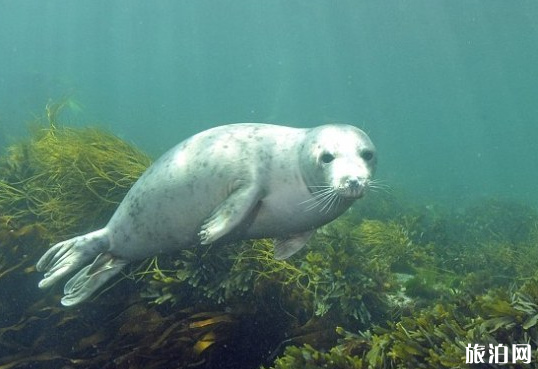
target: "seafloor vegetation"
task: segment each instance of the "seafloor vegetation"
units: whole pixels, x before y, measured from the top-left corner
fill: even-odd
[[[484,199],[458,210],[441,210],[434,206],[419,205],[392,193],[371,193],[340,219],[320,229],[306,248],[286,261],[274,260],[270,240],[251,241],[220,247],[206,246],[157,257],[134,266],[92,300],[74,308],[60,307],[61,285],[48,292],[36,288],[41,275],[35,271],[34,264],[50,243],[103,226],[131,185],[150,163],[147,155],[103,129],[63,127],[58,121],[62,105],[49,105],[42,121],[30,130],[28,137],[9,146],[0,159],[0,368],[252,368],[297,369],[338,368],[470,368],[475,366],[465,364],[467,344],[530,344],[534,351],[538,346],[538,213],[532,208],[506,200]],[[516,368],[521,364],[508,364],[501,367]]]

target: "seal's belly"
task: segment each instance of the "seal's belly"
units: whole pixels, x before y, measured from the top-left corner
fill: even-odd
[[[133,260],[143,258],[156,253],[169,252],[179,249],[193,247],[199,243],[198,233],[203,220],[207,218],[213,209],[227,197],[222,193],[220,197],[217,191],[201,193],[196,193],[190,190],[188,186],[182,186],[182,188],[166,188],[162,185],[153,191],[148,191],[146,183],[144,192],[133,189],[119,207],[107,226],[111,240],[111,252],[119,256]]]
[[[252,221],[242,234],[242,238],[278,238],[316,228],[332,220],[337,216],[333,213],[328,214],[313,210],[307,210],[306,202],[311,198],[305,187],[304,191],[299,191],[277,192],[269,194],[266,198],[262,200],[258,211],[252,214]]]
[[[226,186],[214,181],[202,181],[193,187],[189,181],[174,181],[168,182],[149,180],[140,180],[140,184],[133,188],[117,210],[107,226],[111,240],[111,252],[121,257],[133,260],[164,252],[168,253],[198,245],[200,241],[198,233],[202,224],[229,195]],[[231,242],[243,239],[256,238],[280,237],[314,228],[329,221],[324,215],[317,212],[307,211],[302,203],[310,197],[308,191],[297,184],[292,184],[296,187],[274,189],[275,191],[267,193],[234,231],[225,238],[222,242]]]

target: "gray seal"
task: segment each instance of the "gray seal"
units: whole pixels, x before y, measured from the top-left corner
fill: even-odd
[[[308,129],[295,128],[266,124],[244,123],[220,126],[201,132],[177,145],[153,163],[132,187],[104,228],[58,243],[50,248],[37,263],[37,270],[46,272],[39,284],[40,289],[49,287],[71,272],[79,271],[65,284],[62,304],[68,306],[77,304],[87,299],[102,285],[132,261],[203,244],[226,243],[247,239],[275,238],[275,258],[285,259],[302,248],[317,228],[337,218],[357,199],[362,197],[370,182],[376,166],[376,149],[365,132],[351,125],[330,124]]]

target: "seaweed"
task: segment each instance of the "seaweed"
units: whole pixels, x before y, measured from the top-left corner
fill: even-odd
[[[33,362],[44,362],[51,363],[57,360],[79,365],[89,365],[90,359],[72,359],[71,353],[60,348],[63,343],[54,336],[63,330],[62,338],[73,336],[64,342],[76,341],[77,337],[81,339],[86,331],[70,325],[77,317],[76,312],[64,310],[55,307],[58,297],[54,290],[46,296],[37,290],[37,276],[34,265],[47,244],[103,224],[136,179],[150,163],[148,156],[112,134],[97,128],[75,128],[62,126],[57,120],[63,104],[48,104],[45,117],[38,120],[30,130],[27,138],[10,145],[0,160],[0,310],[2,314],[2,324],[0,328],[0,368],[25,366]]]
[[[182,251],[181,256],[166,268],[154,266],[141,274],[151,275],[145,295],[152,298],[155,303],[189,301],[203,301],[217,305],[228,304],[239,300],[243,303],[259,304],[263,302],[264,291],[277,289],[281,300],[280,304],[290,310],[309,317],[322,317],[334,308],[343,318],[356,320],[366,325],[371,323],[372,315],[381,316],[389,309],[383,292],[388,284],[389,273],[386,265],[371,257],[365,248],[361,248],[360,239],[352,232],[353,224],[342,219],[320,229],[308,248],[296,257],[285,260],[278,260],[273,257],[273,249],[271,240],[258,240],[215,247],[200,247],[196,249]]]
[[[387,291],[392,303],[399,297],[407,307],[382,324],[374,322],[367,330],[354,333],[340,328],[339,333],[344,337],[327,352],[323,347],[289,347],[280,358],[275,361],[273,368],[295,369],[309,365],[313,368],[328,366],[324,361],[312,361],[311,358],[327,358],[330,353],[332,362],[346,362],[346,368],[471,368],[472,364],[466,364],[467,344],[481,344],[487,349],[503,343],[511,353],[512,344],[529,344],[535,349],[538,344],[538,293],[537,252],[536,214],[523,206],[522,216],[526,219],[524,237],[514,238],[510,233],[493,236],[487,231],[482,241],[473,230],[437,239],[445,240],[444,249],[426,234],[432,231],[423,225],[430,225],[436,229],[439,222],[421,221],[364,221],[354,232],[363,227],[363,240],[378,251],[383,250],[390,269],[395,271],[395,283],[401,287],[396,293]],[[484,206],[482,215],[474,206],[470,212],[481,219],[493,218],[504,211],[496,207],[493,215],[489,206]],[[520,368],[522,363],[497,364],[485,362],[490,367]],[[510,209],[519,209],[518,205],[508,203],[507,215]],[[471,243],[469,233],[474,233],[478,239]],[[446,225],[455,226],[456,222],[444,221]],[[428,240],[427,244],[417,244],[421,240]],[[404,258],[403,269],[399,258]],[[512,224],[519,230],[521,224]],[[414,253],[421,256],[415,260]]]
[[[518,244],[527,242],[533,239],[533,229],[538,221],[538,215],[535,209],[525,204],[509,200],[497,198],[488,198],[474,203],[466,208],[463,212],[456,214],[452,223],[452,231],[458,233],[458,239],[469,244],[479,243],[480,244],[492,242],[501,243]]]
[[[127,191],[150,163],[149,157],[133,146],[104,130],[90,127],[82,128],[63,127],[57,120],[62,104],[48,104],[46,111],[46,125],[38,122],[30,132],[30,138],[13,144],[9,147],[0,167],[0,210],[3,222],[8,226],[14,222],[24,224],[40,224],[57,240],[67,238],[78,232],[94,227],[101,226],[106,222]]]
[[[321,352],[310,345],[306,344],[301,347],[293,346],[289,346],[285,351],[283,356],[275,360],[274,365],[270,368],[277,369],[320,369],[324,368],[345,369],[366,369],[367,367],[360,357],[346,354],[337,347],[333,347],[327,352]]]
[[[376,326],[364,333],[354,334],[339,328],[339,333],[344,337],[328,353],[309,346],[299,347],[288,347],[282,356],[274,362],[273,369],[296,369],[305,367],[318,368],[326,367],[328,363],[343,363],[341,368],[398,368],[402,369],[421,368],[471,368],[466,363],[466,348],[468,344],[480,344],[487,347],[501,343],[511,348],[512,344],[528,343],[535,348],[538,343],[538,276],[516,290],[511,292],[504,289],[492,290],[471,300],[459,300],[452,303],[438,303],[423,309],[398,321],[388,323],[386,327]],[[519,368],[521,363],[514,363],[505,365],[490,363],[489,367]]]

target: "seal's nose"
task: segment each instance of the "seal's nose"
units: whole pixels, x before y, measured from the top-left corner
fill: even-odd
[[[345,185],[343,186],[345,189],[345,196],[356,198],[358,198],[362,197],[365,189],[365,180],[361,178],[357,177],[353,177],[345,180]]]
[[[351,189],[356,189],[360,187],[361,183],[358,178],[350,178],[346,180],[346,186]]]

